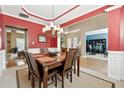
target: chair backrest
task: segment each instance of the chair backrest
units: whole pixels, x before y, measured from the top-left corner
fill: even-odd
[[[43,53],[48,53],[48,48],[40,48],[40,52]]]
[[[17,53],[18,52],[18,48],[16,47],[14,48],[12,48],[12,53]]]
[[[72,68],[73,64],[74,54],[75,56],[75,51],[70,51],[66,53],[66,59],[64,65],[64,71],[68,70],[68,69]]]
[[[76,48],[69,48],[69,51],[75,51],[75,54],[73,60],[73,65],[75,63],[78,57],[78,49]]]
[[[67,48],[61,48],[61,52],[67,52]]]
[[[25,51],[22,52],[26,60],[26,62],[30,71],[32,72],[33,71],[32,68],[28,55],[29,54]]]
[[[33,74],[32,72],[32,74],[38,78],[40,78],[40,76],[37,64],[35,60],[35,58],[34,58],[32,53],[27,52],[29,59],[30,64],[31,64]]]
[[[24,50],[20,51],[18,51],[18,57],[24,57],[22,58],[26,57],[24,55]]]
[[[77,51],[77,48],[69,48],[69,52],[70,51],[74,50]]]

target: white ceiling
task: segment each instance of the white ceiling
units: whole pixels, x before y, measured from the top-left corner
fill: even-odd
[[[59,24],[58,25],[66,22],[80,16],[92,11],[101,7],[103,6],[97,5],[82,5],[80,6],[75,9],[71,11],[65,15],[56,20],[55,19],[55,24]],[[51,5],[25,5],[24,7],[30,12],[39,16],[46,18],[53,18],[53,12],[52,8],[53,6]],[[2,8],[2,12],[5,13],[15,16],[19,17],[19,13],[23,13],[27,14],[21,9],[22,5],[2,5],[1,8]],[[71,8],[75,6],[76,5],[54,5],[54,14],[54,18],[58,16]],[[29,16],[28,20],[36,21],[37,22],[43,24],[47,24],[49,23],[45,21],[31,16]]]

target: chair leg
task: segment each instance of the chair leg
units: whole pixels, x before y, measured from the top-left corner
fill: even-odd
[[[28,71],[28,78],[30,81],[30,76],[31,74],[29,70]]]
[[[34,81],[35,83],[33,76],[31,78],[31,85],[33,89],[34,87]]]
[[[52,81],[54,81],[54,75],[52,78]]]
[[[55,74],[55,87],[57,87],[57,76]]]
[[[66,77],[68,80],[68,76],[69,76],[67,73]]]
[[[70,81],[72,84],[72,70],[70,73]]]
[[[74,64],[74,75],[76,72],[76,61]]]
[[[64,88],[64,74],[62,74],[62,88]]]
[[[38,87],[41,88],[41,83],[39,79],[38,83]]]

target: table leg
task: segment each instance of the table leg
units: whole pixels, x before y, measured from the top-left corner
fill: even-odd
[[[44,67],[44,71],[43,80],[43,88],[47,88],[48,84],[48,67]]]
[[[80,68],[80,57],[78,57],[77,62],[77,75],[79,78]]]

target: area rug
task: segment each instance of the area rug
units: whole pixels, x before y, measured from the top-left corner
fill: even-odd
[[[71,84],[69,80],[69,78],[68,80],[65,76],[65,88],[111,88],[112,86],[111,82],[104,80],[89,74],[84,72],[80,72],[80,78],[79,76],[78,78],[76,74],[73,74],[73,80]],[[17,83],[17,87],[20,88],[31,88],[31,82],[32,81],[28,80],[28,69],[26,68],[24,69],[18,70],[16,71]],[[58,85],[57,88],[61,88],[61,83],[62,82],[58,81]],[[54,84],[52,84],[47,87],[51,88],[55,88]],[[35,86],[37,89],[37,83],[36,81]]]

